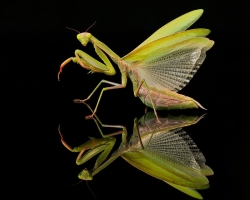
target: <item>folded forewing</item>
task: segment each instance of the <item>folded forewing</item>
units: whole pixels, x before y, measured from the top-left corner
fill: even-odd
[[[203,10],[202,9],[198,9],[187,13],[173,20],[162,27],[155,32],[147,39],[136,48],[137,49],[151,42],[156,40],[178,32],[183,31],[187,29],[194,23],[199,19],[203,12]]]
[[[177,33],[154,41],[131,52],[122,58],[122,60],[129,62],[132,62],[140,60],[144,58],[149,54],[153,53],[153,52],[167,47],[192,38],[199,37],[203,37],[207,36],[210,32],[210,30],[201,28],[202,29],[193,29]]]

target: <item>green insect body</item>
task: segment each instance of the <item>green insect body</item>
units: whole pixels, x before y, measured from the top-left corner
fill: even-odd
[[[92,72],[103,73],[109,75],[114,75],[115,71],[106,54],[117,64],[120,70],[122,78],[121,83],[116,83],[105,80],[101,81],[87,98],[83,100],[74,100],[78,103],[83,103],[90,98],[102,83],[107,83],[113,86],[103,88],[102,90],[93,113],[90,117],[93,117],[97,110],[101,98],[104,91],[114,89],[125,88],[127,84],[127,76],[131,79],[135,96],[140,98],[145,105],[152,107],[158,120],[156,109],[176,109],[203,108],[200,103],[191,98],[176,93],[187,85],[204,61],[206,57],[206,52],[213,46],[214,42],[205,37],[210,33],[210,30],[202,28],[187,30],[202,14],[204,10],[200,9],[185,14],[170,22],[155,32],[146,40],[136,48],[124,57],[120,57],[115,53],[111,49],[88,32],[78,34],[77,37],[83,46],[86,46],[88,42],[92,43],[98,56],[101,58],[104,64],[93,58],[79,49],[75,51],[75,57],[70,58],[63,62],[58,73],[58,78],[64,66],[71,61],[78,63],[84,68]]]

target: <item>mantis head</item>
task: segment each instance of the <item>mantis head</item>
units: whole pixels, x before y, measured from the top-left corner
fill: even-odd
[[[90,173],[86,167],[82,172],[79,173],[78,177],[79,179],[88,180],[92,180],[93,178],[91,174]]]
[[[87,32],[82,32],[84,33],[79,33],[77,36],[77,38],[81,43],[83,46],[86,46],[88,42],[89,42],[91,37],[92,37],[92,34],[91,34]]]

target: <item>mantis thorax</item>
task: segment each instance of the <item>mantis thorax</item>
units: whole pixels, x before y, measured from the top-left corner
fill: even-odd
[[[129,71],[131,71],[131,69],[129,65],[126,61],[120,60],[118,62],[118,66],[121,72],[127,72],[128,75]]]

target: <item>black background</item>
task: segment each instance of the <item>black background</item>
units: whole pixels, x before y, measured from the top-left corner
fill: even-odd
[[[75,49],[81,49],[97,59],[91,43],[86,47],[81,46],[76,37],[76,33],[65,28],[67,26],[83,32],[93,23],[98,22],[88,31],[121,56],[126,55],[156,30],[173,19],[187,12],[201,8],[206,12],[191,28],[209,28],[212,32],[208,37],[216,42],[214,47],[208,51],[206,60],[192,80],[180,93],[194,98],[208,109],[206,117],[196,125],[185,128],[206,157],[208,165],[214,170],[215,174],[209,177],[211,188],[200,192],[205,199],[249,199],[249,174],[248,170],[249,146],[249,126],[248,121],[249,99],[248,83],[249,77],[249,51],[250,13],[247,4],[242,1],[182,1],[64,1],[1,1],[0,12],[0,31],[1,65],[0,69],[1,117],[0,153],[1,157],[1,182],[4,199],[10,199],[15,196],[36,199],[41,196],[58,198],[65,197],[72,199],[94,199],[85,182],[71,186],[78,181],[77,175],[85,166],[75,165],[76,154],[70,152],[62,146],[57,129],[59,122],[66,140],[72,146],[80,145],[90,137],[99,137],[98,131],[93,121],[86,121],[85,116],[91,113],[85,106],[71,103],[74,98],[85,98],[102,79],[120,82],[119,69],[114,77],[109,77],[103,74],[89,74],[78,65],[71,63],[65,68],[61,77],[61,82],[57,83],[57,74],[60,64],[67,58],[73,56]],[[98,199],[133,199],[137,198],[174,199],[192,199],[162,182],[146,175],[119,158],[89,183]],[[131,133],[134,117],[140,118],[144,113],[145,107],[138,98],[134,98],[130,81],[125,89],[105,92],[97,113],[104,123],[125,125]],[[98,91],[89,102],[92,107],[97,103]],[[104,129],[104,133],[110,133],[112,129]],[[91,161],[85,165],[91,167]]]

